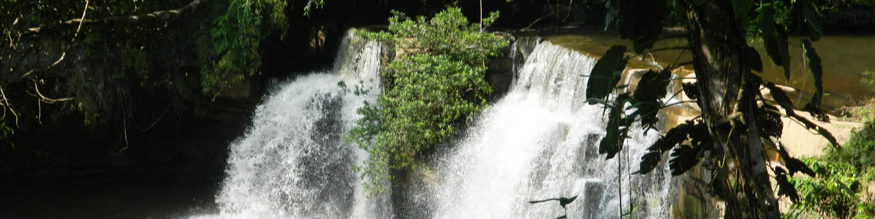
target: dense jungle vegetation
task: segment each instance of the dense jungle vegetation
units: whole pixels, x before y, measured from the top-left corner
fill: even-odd
[[[683,84],[683,94],[694,101],[699,109],[698,116],[672,128],[649,148],[649,152],[642,157],[638,174],[647,174],[657,166],[665,152],[671,151],[669,164],[673,176],[681,175],[703,162],[701,168],[709,170],[707,188],[726,203],[725,218],[781,218],[777,195],[786,196],[798,206],[810,206],[819,199],[829,200],[829,204],[815,208],[824,215],[848,217],[854,208],[863,212],[859,216],[865,217],[869,205],[850,206],[859,191],[859,181],[850,189],[841,189],[841,195],[835,195],[835,186],[844,184],[834,176],[849,174],[837,169],[865,168],[862,164],[850,165],[812,163],[827,183],[799,183],[807,196],[801,201],[795,186],[789,182],[796,172],[816,178],[818,173],[799,159],[791,157],[781,142],[783,127],[782,117],[786,117],[823,136],[837,150],[829,152],[827,157],[837,156],[866,147],[859,135],[852,139],[850,149],[842,149],[830,131],[795,112],[804,111],[820,122],[829,122],[830,118],[822,106],[824,76],[820,57],[810,42],[819,40],[824,33],[822,12],[828,3],[813,1],[668,1],[639,2],[616,0],[609,4],[621,37],[633,41],[632,51],[621,45],[612,46],[597,63],[591,72],[586,94],[591,104],[603,104],[609,111],[605,137],[599,143],[599,153],[610,159],[622,151],[629,130],[637,121],[645,128],[653,127],[658,121],[656,113],[667,106],[660,97],[666,96],[672,69],[692,64],[697,82]],[[783,69],[785,79],[790,79],[790,63],[789,46],[801,47],[815,90],[803,108],[797,108],[782,90],[761,78],[764,61],[756,50],[749,45],[753,38],[762,38],[768,58]],[[693,60],[673,63],[658,71],[651,70],[642,76],[635,91],[609,95],[629,84],[618,84],[627,61],[652,51],[675,49],[691,52]],[[688,46],[676,48],[652,48],[655,42],[663,39],[661,27],[670,14],[680,14],[679,21],[687,33],[679,36],[687,40]],[[808,35],[797,43],[789,41],[788,34]],[[767,153],[776,153],[781,162],[769,160]],[[825,192],[819,187],[825,184],[834,191]],[[843,160],[856,160],[845,156]]]

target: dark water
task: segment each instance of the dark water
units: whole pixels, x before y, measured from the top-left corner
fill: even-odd
[[[189,179],[178,177],[160,177],[139,176],[135,177],[81,177],[74,179],[20,179],[0,181],[0,219],[59,219],[63,218],[80,219],[163,218],[182,218],[195,214],[211,213],[216,211],[214,196],[219,184],[219,179]]]

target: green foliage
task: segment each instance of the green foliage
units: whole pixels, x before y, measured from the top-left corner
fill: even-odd
[[[766,51],[776,65],[783,66],[785,78],[789,79],[790,75],[790,59],[788,47],[787,36],[784,29],[780,25],[776,25],[775,21],[776,5],[774,4],[765,4],[760,9],[759,22],[758,24],[762,32],[763,40]]]
[[[798,190],[801,196],[799,200],[791,205],[791,210],[784,218],[799,218],[800,215],[815,214],[828,218],[870,218],[874,216],[875,204],[860,201],[861,194],[865,188],[865,183],[872,180],[875,168],[858,169],[854,165],[855,161],[837,160],[830,160],[823,158],[813,158],[804,160],[819,176],[815,178],[793,178],[789,180]]]
[[[261,41],[272,34],[279,33],[283,38],[289,26],[289,22],[286,14],[290,6],[296,4],[297,0],[230,0],[225,8],[225,12],[213,21],[213,26],[210,32],[209,44],[201,51],[202,61],[205,65],[201,71],[201,84],[203,93],[214,95],[222,92],[229,88],[234,83],[241,81],[247,76],[259,74],[261,66],[261,57],[259,46]],[[303,15],[309,15],[312,9],[321,8],[324,4],[324,0],[307,0],[303,10]]]
[[[822,69],[821,60],[809,40],[802,40],[802,47],[805,52],[807,62],[814,82],[815,87],[815,91],[812,97],[810,102],[804,107],[808,111],[813,111],[812,114],[819,114],[820,110],[820,106],[822,101],[823,91],[823,85],[822,87],[823,79],[823,73]]]
[[[629,99],[629,94],[622,94],[617,96],[611,108],[608,118],[609,120],[606,129],[606,134],[599,143],[599,148],[598,150],[600,154],[606,154],[606,159],[612,158],[622,149],[627,133],[629,125],[622,122],[625,105]]]
[[[772,83],[765,83],[753,71],[763,72],[762,61],[758,53],[745,43],[749,41],[748,37],[762,37],[767,54],[775,64],[783,67],[785,78],[790,79],[790,61],[788,35],[807,31],[809,37],[801,41],[816,90],[811,102],[802,109],[822,122],[830,120],[821,109],[823,72],[820,59],[811,43],[821,37],[823,28],[819,8],[809,0],[783,1],[717,0],[680,0],[639,2],[631,0],[608,0],[610,11],[607,15],[606,24],[616,20],[621,37],[631,40],[635,52],[640,55],[648,53],[654,42],[659,40],[665,16],[673,14],[684,14],[688,42],[695,44],[685,48],[692,51],[696,76],[703,83],[683,85],[685,93],[697,102],[702,110],[701,118],[675,128],[649,148],[643,157],[638,173],[648,173],[657,166],[664,152],[672,150],[670,164],[673,175],[680,175],[693,167],[703,159],[709,160],[714,179],[712,186],[719,187],[718,196],[736,198],[727,202],[727,217],[756,217],[773,218],[779,215],[772,188],[766,172],[769,162],[761,152],[767,149],[754,146],[778,145],[783,125],[776,105],[783,107],[785,115],[803,124],[806,128],[817,132],[836,146],[836,139],[826,129],[798,115],[790,99]],[[625,47],[613,46],[596,64],[591,74],[587,89],[589,103],[602,103],[610,111],[605,135],[598,151],[611,159],[622,147],[626,129],[638,118],[643,126],[652,127],[658,119],[649,115],[665,107],[656,97],[664,97],[665,79],[654,72],[643,75],[637,86],[640,90],[630,100],[627,93],[617,94],[611,102],[609,94],[615,90],[629,85],[616,85],[614,72],[622,72],[624,66],[617,66],[618,61],[635,57],[624,57]],[[785,167],[773,168],[778,186],[778,194],[798,200],[796,189],[788,180],[796,172],[816,175],[805,163],[789,156],[783,149],[778,149],[785,163]],[[765,98],[759,88],[765,84],[773,98]],[[726,165],[726,160],[734,160],[738,165]],[[636,112],[624,113],[628,108],[635,108]],[[676,66],[669,66],[665,71],[669,72]],[[627,101],[632,107],[622,107]],[[721,185],[740,185],[729,188]]]
[[[14,146],[13,143],[12,139],[11,139],[14,134],[14,130],[2,120],[6,118],[0,118],[0,143],[11,146]]]
[[[871,89],[875,90],[875,71],[866,71],[862,73],[863,79],[861,82],[864,86],[868,87]]]
[[[214,26],[211,31],[211,38],[213,46],[207,55],[216,61],[210,63],[201,71],[203,92],[209,94],[216,94],[230,87],[232,83],[242,81],[246,75],[254,75],[258,73],[261,66],[261,57],[258,49],[260,40],[267,36],[271,30],[284,31],[288,26],[285,15],[285,8],[288,3],[284,0],[230,0],[227,6],[226,12],[214,20]]]
[[[660,100],[665,97],[667,93],[667,88],[671,80],[672,73],[670,67],[658,72],[652,70],[642,75],[637,87],[633,94],[633,98],[630,102],[633,107],[637,109],[636,113],[640,118],[640,122],[645,129],[650,129],[655,127],[658,122],[657,114],[658,110],[664,106],[664,103]]]
[[[508,45],[508,41],[493,34],[481,32],[478,25],[469,23],[458,8],[450,8],[427,20],[423,16],[414,20],[397,13],[390,20],[389,32],[372,33],[360,32],[364,36],[393,44],[401,53],[382,71],[383,91],[374,104],[367,104],[357,112],[363,116],[346,139],[357,144],[369,153],[369,159],[357,169],[366,178],[365,187],[370,194],[385,191],[384,181],[391,180],[386,168],[401,170],[417,168],[417,155],[450,136],[457,127],[456,122],[465,120],[486,107],[486,97],[493,91],[484,79],[487,58],[499,55],[499,49]],[[484,20],[493,21],[498,14],[493,14],[492,18]]]
[[[594,66],[589,76],[590,78],[587,83],[586,96],[587,100],[596,99],[606,99],[607,97],[613,90],[619,80],[628,58],[624,58],[625,46],[615,45],[610,48],[597,62]]]
[[[795,178],[790,180],[799,191],[801,198],[799,202],[795,202],[791,207],[792,211],[787,217],[794,218],[799,215],[810,214],[817,214],[824,217],[837,218],[869,218],[875,216],[875,203],[860,202],[860,198],[865,189],[865,185],[875,179],[875,120],[869,119],[861,130],[856,131],[844,146],[837,148],[827,148],[823,157],[803,159],[819,177],[815,178]]]

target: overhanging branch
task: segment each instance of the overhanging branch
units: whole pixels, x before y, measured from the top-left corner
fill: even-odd
[[[89,19],[81,18],[71,19],[63,22],[63,24],[70,25],[95,24],[116,24],[127,25],[150,21],[159,20],[167,21],[178,18],[197,9],[202,3],[209,0],[195,0],[182,7],[177,9],[158,11],[144,14],[119,16],[96,19]],[[28,28],[26,32],[35,33],[43,32],[50,27],[39,27]]]

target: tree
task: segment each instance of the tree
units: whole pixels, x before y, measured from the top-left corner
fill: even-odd
[[[813,171],[800,161],[792,157],[779,145],[776,149],[784,161],[783,167],[771,168],[765,156],[767,147],[780,144],[782,125],[780,116],[790,117],[822,135],[834,145],[838,145],[830,133],[807,119],[796,114],[797,110],[806,111],[819,120],[829,121],[820,106],[822,95],[822,71],[819,58],[810,42],[819,39],[822,32],[819,9],[809,0],[784,1],[718,0],[661,0],[649,1],[609,0],[608,5],[622,38],[633,40],[633,52],[645,55],[660,38],[667,14],[679,14],[689,46],[682,49],[691,50],[697,83],[684,85],[684,91],[702,109],[699,117],[677,126],[648,148],[649,152],[642,157],[641,168],[637,173],[646,174],[656,167],[664,152],[672,151],[669,163],[673,175],[682,174],[703,160],[712,171],[712,190],[727,203],[726,218],[779,218],[780,214],[775,196],[771,186],[769,168],[778,184],[778,194],[798,199],[795,189],[786,179],[797,172],[814,175]],[[673,65],[659,71],[651,71],[643,75],[635,92],[610,96],[628,59],[625,46],[613,46],[597,63],[591,73],[586,94],[591,103],[603,103],[610,110],[606,136],[600,142],[599,152],[610,158],[622,149],[627,130],[635,120],[649,128],[656,124],[656,112],[666,105],[659,99],[665,96],[671,70],[679,66]],[[788,33],[808,32],[809,37],[792,46],[802,46],[816,89],[810,101],[804,108],[796,109],[785,93],[770,82],[765,82],[753,71],[762,72],[762,61],[758,53],[748,44],[749,38],[762,37],[768,55],[775,64],[784,67],[785,77],[789,78]],[[761,86],[770,91],[773,98],[767,98],[762,93]],[[627,108],[635,110],[628,114],[624,112]],[[782,115],[777,106],[784,109]]]
[[[168,2],[111,0],[97,3],[88,0],[56,2],[30,1],[4,1],[0,6],[0,70],[0,105],[4,113],[0,118],[0,138],[8,141],[16,130],[24,130],[48,120],[44,116],[54,119],[64,115],[81,116],[86,125],[118,125],[126,132],[139,94],[169,93],[177,101],[169,101],[177,108],[182,108],[180,102],[193,105],[200,111],[210,111],[211,100],[245,78],[260,74],[261,64],[260,44],[262,40],[277,33],[284,33],[288,27],[287,12],[298,9],[305,14],[323,4],[322,0],[241,0],[221,1],[197,0]]]

